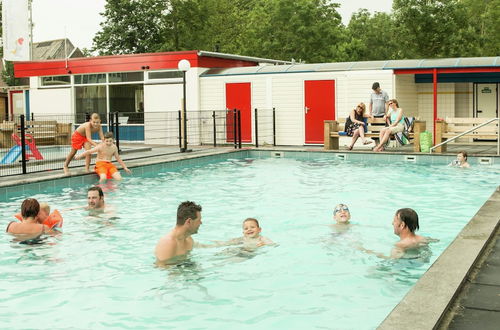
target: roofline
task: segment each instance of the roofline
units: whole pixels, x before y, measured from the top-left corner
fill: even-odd
[[[278,60],[268,59],[264,58],[248,56],[238,55],[223,53],[204,51],[198,51],[198,56],[214,57],[221,58],[239,60],[246,61],[250,61],[262,63],[281,64],[292,64],[294,63],[290,61]]]

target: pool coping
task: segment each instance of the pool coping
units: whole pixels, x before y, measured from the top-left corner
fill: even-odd
[[[494,234],[500,223],[500,185],[446,249],[417,282],[380,325],[377,329],[433,329],[438,327],[455,300],[469,275],[485,250],[490,240],[494,238]]]

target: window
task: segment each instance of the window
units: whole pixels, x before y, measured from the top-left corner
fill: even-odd
[[[41,77],[41,86],[55,86],[66,85],[70,85],[71,80],[69,75],[65,76],[51,76]]]
[[[113,73],[109,73],[109,81],[110,83],[123,82],[128,82],[143,81],[144,79],[144,74],[141,70],[141,72],[131,72]]]
[[[74,83],[77,84],[89,84],[106,83],[106,74],[85,74],[81,75],[75,75],[74,78]]]
[[[141,84],[128,84],[124,85],[109,85],[109,100],[110,112],[119,112],[119,115],[123,117],[128,117],[128,123],[133,124],[144,123],[144,86]]]
[[[76,122],[79,123],[85,122],[86,114],[98,113],[101,117],[101,123],[107,123],[106,98],[106,86],[79,86],[75,88],[75,98],[76,118]]]
[[[148,79],[162,79],[177,78],[181,78],[184,76],[183,75],[182,71],[175,70],[175,71],[152,72],[148,72]]]

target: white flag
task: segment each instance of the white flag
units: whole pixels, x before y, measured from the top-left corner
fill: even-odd
[[[28,0],[3,0],[2,14],[3,26],[3,36],[4,58],[5,60],[14,61],[30,61],[30,36],[29,17]]]

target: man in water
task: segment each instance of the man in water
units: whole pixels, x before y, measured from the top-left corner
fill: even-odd
[[[92,186],[94,187],[89,188],[87,194],[87,199],[88,205],[85,209],[98,212],[104,212],[105,205],[104,198],[104,194],[101,188],[96,186]]]
[[[199,228],[202,223],[201,216],[202,207],[190,201],[185,201],[178,206],[177,213],[177,219],[176,226],[167,234],[159,240],[155,248],[156,264],[159,265],[175,264],[181,257],[186,255],[193,248],[194,242],[191,236],[192,235],[197,233]]]
[[[415,234],[415,231],[419,229],[419,221],[417,213],[412,208],[404,208],[396,211],[392,222],[394,233],[395,235],[399,236],[400,240],[396,242],[389,257],[385,256],[384,254],[380,253],[360,247],[362,251],[373,254],[381,258],[387,259],[391,258],[395,259],[399,258],[417,257],[419,256],[418,249],[422,247],[427,247],[431,239]]]

